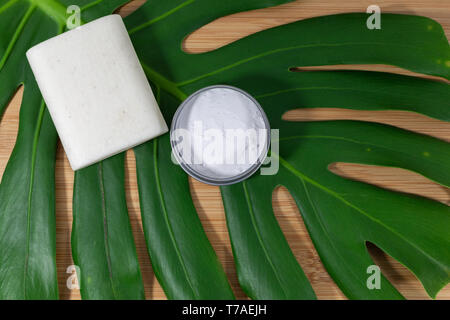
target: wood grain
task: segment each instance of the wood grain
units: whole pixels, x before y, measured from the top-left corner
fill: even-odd
[[[337,1],[303,0],[277,7],[238,14],[220,19],[200,29],[188,37],[184,45],[185,50],[189,52],[200,52],[212,50],[247,35],[267,28],[305,18],[333,13],[362,11],[375,2],[357,0]],[[279,223],[294,253],[307,275],[320,299],[345,299],[345,297],[327,274],[312,244],[297,208],[287,190],[280,188],[273,192],[273,207]],[[193,199],[206,232],[229,278],[237,298],[246,299],[245,295],[238,285],[219,189],[190,179]],[[80,299],[79,290],[67,290],[66,281],[69,276],[65,271],[72,263],[70,243],[73,174],[63,150],[59,145],[57,156],[56,172],[57,250],[57,260],[60,295],[61,299]],[[360,165],[336,164],[331,169],[336,173],[350,178],[368,182],[390,189],[426,196],[450,205],[450,190],[433,183],[421,176],[404,170]],[[413,114],[402,112],[367,112],[331,109],[322,110],[300,110],[292,111],[285,115],[285,119],[294,120],[354,119],[387,123],[434,136],[449,141],[450,137],[450,124]],[[126,189],[129,212],[144,280],[147,299],[165,299],[165,295],[154,276],[146,249],[142,229],[136,180],[135,161],[132,152],[128,152],[126,163]],[[381,268],[383,272],[408,299],[427,299],[427,295],[420,283],[408,270],[371,244],[369,250],[374,260]],[[442,24],[448,37],[450,36],[450,4],[447,0],[405,1],[377,1],[383,12],[408,13],[423,15],[436,19]],[[0,125],[0,173],[2,174],[15,142],[18,126],[18,115],[23,91],[21,88],[11,102]],[[357,66],[352,68],[408,73],[403,70],[386,66]],[[135,10],[145,0],[136,0],[120,9],[120,14],[124,16]],[[450,299],[450,286],[446,286],[438,295],[438,299]]]

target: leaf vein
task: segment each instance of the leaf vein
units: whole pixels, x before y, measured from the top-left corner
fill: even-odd
[[[374,217],[349,201],[336,192],[324,186],[313,179],[307,176],[295,168],[279,155],[273,154],[273,156],[278,157],[280,162],[285,168],[296,176],[315,186],[325,192],[332,196],[346,205],[351,208],[362,214],[370,220],[383,227],[410,245],[415,248],[425,256],[426,256],[438,266],[444,270],[448,273],[448,268],[435,258],[413,243],[396,231],[388,226],[378,219]]]
[[[326,226],[323,222],[322,216],[318,213],[316,206],[311,197],[308,189],[304,179],[300,177],[300,179],[305,190],[306,195],[309,202],[310,203],[314,213],[318,220],[319,224],[328,240],[330,245],[331,245],[336,253],[341,259],[343,265],[347,266],[347,259],[344,258],[339,251],[336,246],[334,242],[330,239],[329,234],[329,233]],[[356,278],[354,279],[359,279],[357,275],[355,274],[351,268],[345,268]],[[337,282],[340,282],[338,277],[334,280]],[[320,255],[319,251],[317,249],[317,253]],[[316,247],[315,243],[313,247]],[[322,256],[321,259],[322,261]]]
[[[143,29],[148,27],[153,24],[167,17],[181,9],[186,6],[196,1],[197,0],[188,0],[159,16],[140,25],[130,30],[129,33],[131,35]]]
[[[32,149],[30,181],[28,193],[27,214],[27,220],[26,243],[26,250],[24,270],[24,297],[27,298],[27,277],[29,261],[30,245],[31,224],[32,204],[32,199],[33,195],[35,167],[36,163],[37,153],[37,149],[38,141],[42,125],[45,108],[45,104],[43,100],[41,100],[40,110],[39,111],[36,128],[34,133]]]
[[[106,198],[104,186],[103,167],[103,162],[98,163],[98,174],[99,182],[101,197],[102,213],[103,221],[104,245],[106,258],[107,262],[109,279],[111,284],[111,288],[113,292],[114,298],[118,298],[113,279],[112,264],[111,260],[110,249],[108,241],[109,234],[107,214],[106,203]]]
[[[0,14],[9,8],[17,2],[19,0],[11,0],[9,1],[1,7],[0,8]]]
[[[175,250],[175,252],[182,268],[184,274],[187,282],[195,298],[198,298],[195,291],[190,278],[186,267],[174,235],[168,216],[167,208],[166,208],[164,196],[162,192],[161,183],[159,175],[158,162],[157,158],[158,144],[158,139],[155,139],[153,143],[154,149],[154,155],[153,153],[154,160],[154,167],[156,184],[159,200],[160,198],[161,208],[163,212],[164,220],[166,224],[170,238]]]
[[[0,61],[0,71],[2,70],[6,63],[6,62],[10,55],[19,37],[23,30],[31,15],[36,7],[37,6],[33,5],[28,8],[28,9],[22,18],[10,42],[9,43],[7,48],[1,60]]]
[[[182,87],[213,75],[223,72],[251,61],[271,55],[277,53],[298,49],[308,48],[329,47],[351,46],[368,45],[393,46],[392,43],[378,42],[350,42],[346,43],[332,43],[310,44],[306,44],[295,46],[280,48],[261,53],[238,61],[213,71],[204,74],[193,78],[188,80],[177,83],[177,86]],[[413,45],[399,44],[394,44],[396,46],[401,46],[411,48],[416,48],[418,47]]]
[[[371,146],[390,151],[395,153],[399,153],[407,155],[411,157],[418,158],[422,159],[419,155],[407,153],[399,150],[400,149],[392,149],[387,147],[383,145],[379,145],[371,142],[364,142],[351,139],[342,137],[334,136],[310,136],[306,135],[304,136],[293,136],[281,138],[280,137],[279,141],[284,141],[304,138],[309,139],[307,138],[315,139],[313,138],[322,139],[332,139],[350,142],[352,143]],[[432,158],[428,158],[427,161],[432,162],[438,164],[442,164],[437,161],[434,161]],[[436,181],[435,182],[442,185],[446,187],[448,187],[448,186],[440,182]],[[346,121],[344,120],[336,120],[339,121]],[[399,130],[405,130],[403,129],[399,128],[401,129]],[[369,122],[367,121],[362,121],[365,122]],[[389,126],[391,125],[387,125],[385,126]]]
[[[82,11],[86,10],[94,6],[99,4],[105,0],[97,0],[95,1],[94,1],[90,3],[87,4],[80,9]]]
[[[242,183],[245,197],[252,224],[253,227],[255,231],[258,241],[259,242],[262,249],[265,257],[269,264],[275,276],[275,277],[279,283],[282,290],[285,296],[286,297],[287,297],[286,293],[272,260],[271,259],[264,244],[258,228],[256,224],[254,213],[251,202],[250,196],[247,189],[246,185],[246,181],[243,181]]]

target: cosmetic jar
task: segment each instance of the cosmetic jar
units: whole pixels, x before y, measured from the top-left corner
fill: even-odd
[[[172,121],[170,132],[170,138],[172,149],[172,157],[183,169],[189,175],[199,181],[212,185],[230,185],[243,181],[257,172],[267,156],[269,150],[271,133],[269,121],[260,104],[248,93],[238,88],[226,85],[216,85],[204,88],[190,95],[178,108]]]

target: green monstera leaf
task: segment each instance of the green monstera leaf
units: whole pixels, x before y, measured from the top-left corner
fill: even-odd
[[[57,135],[43,100],[25,57],[25,52],[32,46],[64,31],[67,15],[66,10],[74,1],[64,0],[0,0],[0,112],[3,112],[13,94],[20,85],[24,85],[24,96],[20,111],[20,126],[16,144],[3,176],[0,188],[0,299],[58,299],[58,294],[55,255],[55,218],[54,171]],[[130,263],[126,274],[120,273],[121,268],[117,267],[118,271],[113,274],[124,282],[138,283],[129,297],[143,297],[143,287],[135,253],[134,244],[126,245],[133,241],[130,231],[127,242],[121,244],[117,249],[128,248],[127,259]],[[93,1],[75,1],[81,7],[82,18],[85,22],[110,13],[127,1],[123,0]],[[88,232],[98,226],[97,230],[103,231],[103,211],[91,203],[77,210],[76,231],[85,221],[80,216],[85,215],[91,219],[84,226],[84,232]],[[93,264],[104,266],[102,258],[106,253],[90,243],[81,242],[74,251],[86,245],[98,250],[94,260],[86,261],[82,269],[89,275],[89,266]],[[105,189],[109,192],[123,192],[123,182],[119,180],[117,187]],[[119,224],[123,230],[123,218],[115,217],[111,223]],[[86,291],[92,281],[81,281],[82,290]],[[126,206],[121,206],[119,214],[125,215],[127,223]],[[110,179],[121,175],[119,161],[119,170]],[[108,269],[98,268],[104,274],[108,275]],[[97,271],[93,279],[100,278]],[[114,257],[121,262],[123,257]],[[87,297],[98,297],[90,293]],[[102,197],[95,200],[101,203]],[[96,290],[104,289],[97,285]],[[104,293],[109,298],[109,291]]]
[[[255,96],[266,111],[272,127],[279,129],[280,153],[272,153],[272,162],[279,162],[279,173],[271,176],[257,175],[241,184],[222,188],[228,226],[240,283],[245,292],[253,299],[307,299],[316,297],[281,232],[272,210],[271,195],[275,187],[283,185],[290,191],[298,205],[315,246],[327,270],[345,294],[353,299],[402,298],[401,294],[383,277],[380,290],[369,290],[366,285],[368,266],[373,264],[365,245],[367,241],[373,242],[416,274],[432,297],[449,281],[450,251],[450,209],[445,205],[426,199],[393,192],[336,176],[326,168],[335,161],[400,167],[417,172],[445,186],[449,185],[450,148],[445,142],[389,126],[353,121],[336,121],[313,123],[297,123],[282,121],[281,116],[290,109],[327,107],[366,110],[408,110],[446,121],[450,120],[450,91],[448,85],[440,82],[378,72],[342,71],[290,72],[292,67],[344,64],[390,64],[421,73],[450,78],[450,48],[440,25],[425,17],[383,14],[381,30],[367,30],[366,25],[367,14],[345,14],[308,19],[260,32],[213,51],[200,54],[187,54],[180,45],[187,35],[214,19],[236,12],[284,3],[289,1],[198,1],[150,1],[126,19],[128,29],[148,77],[163,93],[172,97],[160,102],[169,120],[177,102],[198,89],[212,84],[228,84],[242,88]],[[180,171],[168,159],[170,148],[167,136],[137,148],[136,152],[143,219],[160,216],[162,208],[176,227],[175,237],[184,237],[181,233],[191,233],[185,222],[193,212],[184,210],[180,197],[177,192],[180,184],[186,185],[186,177],[171,171]],[[169,262],[169,255],[150,243],[162,241],[159,232],[144,222],[151,259],[160,281],[171,298],[177,293],[173,276],[178,268]],[[164,199],[151,194],[156,177],[162,173],[157,183],[163,191]],[[147,162],[151,156],[159,163],[151,169]],[[195,238],[189,237],[193,248]]]
[[[449,85],[434,81],[383,73],[352,71],[290,72],[291,67],[337,64],[390,64],[421,73],[450,78],[450,48],[440,25],[424,17],[383,14],[382,30],[367,30],[365,14],[347,14],[309,19],[263,31],[211,52],[200,54],[188,54],[182,50],[181,43],[188,34],[217,18],[236,12],[283,4],[290,0],[257,0],[235,1],[211,0],[151,0],[124,21],[149,79],[153,85],[163,112],[168,122],[181,101],[194,91],[208,85],[223,83],[238,86],[254,95],[268,114],[272,127],[280,130],[279,153],[271,152],[272,163],[279,163],[279,173],[271,176],[256,175],[243,183],[222,189],[229,231],[240,284],[249,297],[256,299],[313,299],[316,295],[291,251],[273,215],[270,197],[275,186],[285,185],[296,200],[315,246],[328,272],[347,296],[354,299],[402,298],[395,288],[383,277],[380,291],[366,288],[367,268],[372,263],[365,246],[365,241],[372,241],[415,273],[432,297],[449,281],[450,212],[447,206],[430,200],[389,191],[336,176],[326,169],[333,162],[349,162],[401,167],[420,173],[445,186],[449,185],[450,150],[447,144],[436,139],[388,126],[354,121],[336,121],[313,123],[282,122],[281,116],[290,109],[325,107],[377,110],[398,109],[412,111],[448,121],[450,94]],[[26,85],[21,112],[19,136],[0,188],[0,298],[55,298],[57,294],[54,261],[54,223],[53,174],[56,134],[28,67],[24,62],[24,53],[31,45],[62,31],[61,16],[66,1],[12,1],[0,5],[0,15],[4,15],[0,52],[4,57],[0,63],[0,106],[4,107],[20,82]],[[166,135],[135,148],[143,227],[154,271],[168,297],[174,299],[230,299],[233,294],[218,260],[204,233],[192,202],[186,173],[171,162],[169,139]],[[74,191],[74,232],[72,236],[73,256],[81,271],[82,298],[142,298],[142,289],[124,203],[123,157],[119,155],[92,167],[77,172]],[[81,19],[88,21],[110,11],[123,1],[72,1],[84,8]],[[46,33],[28,30],[35,18],[50,30]],[[92,247],[88,239],[98,239]]]

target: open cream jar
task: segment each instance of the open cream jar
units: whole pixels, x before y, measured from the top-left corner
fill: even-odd
[[[229,185],[245,180],[257,171],[267,155],[270,143],[270,127],[267,117],[258,102],[251,96],[243,90],[228,85],[216,85],[199,90],[187,98],[178,109],[173,118],[170,135],[174,158],[188,174],[200,181],[214,185]]]

